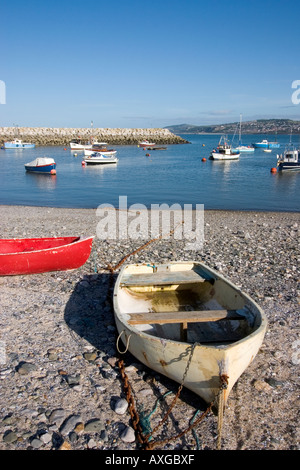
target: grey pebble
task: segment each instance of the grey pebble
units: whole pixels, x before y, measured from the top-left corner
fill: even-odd
[[[66,414],[65,410],[61,408],[58,409],[54,410],[53,410],[50,415],[49,418],[49,422],[52,424],[61,424],[65,418]]]
[[[86,423],[84,428],[85,432],[96,432],[98,433],[104,430],[105,428],[104,422],[97,418],[95,418]]]
[[[82,420],[81,419],[80,415],[75,414],[70,416],[69,416],[63,423],[60,429],[61,434],[66,435],[73,431],[77,423],[78,423]]]
[[[126,399],[121,398],[121,399],[116,400],[116,401],[114,404],[114,411],[118,414],[122,415],[126,413],[128,407],[128,403]]]
[[[120,435],[120,437],[123,442],[127,442],[130,443],[135,441],[135,432],[133,428],[129,426],[126,426],[125,429],[123,429]]]
[[[3,439],[3,441],[7,443],[12,443],[16,441],[17,441],[18,437],[16,433],[12,431],[8,431],[4,434]]]

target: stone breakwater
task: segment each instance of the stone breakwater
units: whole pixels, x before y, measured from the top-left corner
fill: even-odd
[[[61,145],[69,145],[71,140],[79,138],[83,141],[88,141],[92,138],[96,141],[108,142],[108,144],[123,145],[130,145],[137,144],[141,141],[146,140],[160,144],[181,144],[189,142],[165,129],[159,128],[93,128],[51,128],[45,127],[41,128],[23,127],[18,127],[18,136],[21,140],[34,143],[38,146]],[[0,127],[0,140],[1,146],[6,141],[13,140],[16,136],[16,129],[13,127]]]

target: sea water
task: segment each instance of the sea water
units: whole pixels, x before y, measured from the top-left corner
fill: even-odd
[[[124,146],[111,146],[117,150],[118,164],[109,165],[82,166],[83,152],[71,151],[69,147],[51,146],[19,150],[0,150],[0,204],[79,208],[96,208],[104,203],[119,208],[120,196],[126,196],[128,207],[134,204],[141,204],[149,208],[154,204],[178,204],[182,207],[186,204],[191,204],[195,209],[197,204],[204,204],[204,209],[272,211],[300,211],[300,172],[283,172],[271,173],[271,168],[276,167],[277,159],[276,155],[284,150],[290,139],[287,135],[276,136],[281,145],[281,149],[273,149],[271,153],[266,153],[260,148],[251,153],[241,153],[239,160],[225,161],[217,161],[209,160],[210,153],[218,144],[220,135],[182,135],[190,144],[165,145],[165,150],[147,150],[136,145]],[[25,171],[24,165],[38,157],[50,157],[56,160],[56,175],[33,174]],[[243,143],[248,145],[266,138],[273,140],[270,136],[254,135],[243,135]]]

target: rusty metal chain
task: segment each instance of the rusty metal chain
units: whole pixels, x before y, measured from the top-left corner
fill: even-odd
[[[129,411],[138,442],[142,445],[145,450],[151,450],[155,447],[164,445],[174,440],[177,440],[197,426],[211,411],[213,406],[213,402],[210,403],[205,411],[191,424],[181,432],[175,435],[159,441],[150,441],[150,439],[157,430],[164,424],[175,405],[178,398],[181,392],[192,358],[195,347],[198,343],[192,344],[190,355],[183,377],[176,394],[164,417],[162,419],[150,434],[144,435],[140,422],[139,416],[135,406],[131,387],[126,373],[124,367],[124,362],[120,358],[118,363],[122,378],[124,391],[129,407]]]

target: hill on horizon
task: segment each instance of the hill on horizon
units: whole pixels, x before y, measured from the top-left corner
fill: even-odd
[[[242,134],[248,134],[300,134],[300,121],[297,121],[289,119],[260,119],[256,120],[242,122]],[[217,134],[231,134],[238,133],[240,122],[234,122],[232,123],[224,124],[208,125],[198,126],[190,124],[181,124],[164,127],[175,134],[206,134],[210,133]]]

